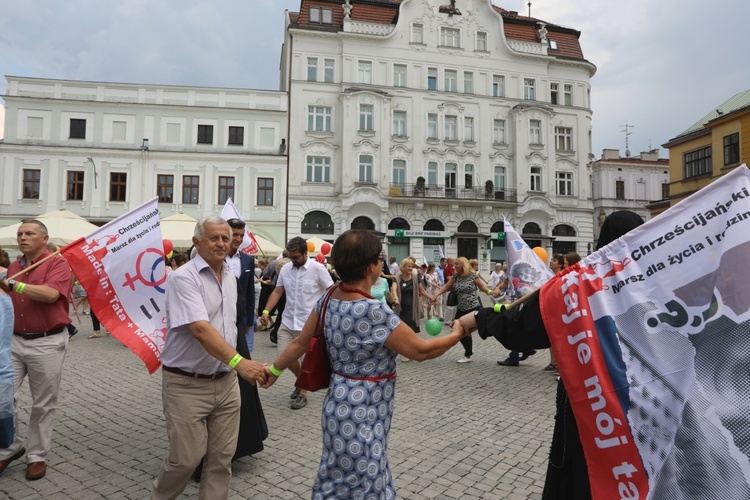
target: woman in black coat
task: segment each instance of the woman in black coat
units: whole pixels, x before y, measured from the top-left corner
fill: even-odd
[[[547,473],[542,500],[550,500],[591,499],[591,494],[587,466],[579,436],[577,425],[564,385],[560,380],[557,389],[555,421]],[[550,342],[541,316],[538,293],[534,293],[522,306],[496,313],[492,308],[481,309],[473,315],[466,315],[458,319],[463,328],[470,331],[477,329],[481,338],[495,337],[506,349],[518,351],[550,348]],[[597,250],[644,223],[641,217],[630,211],[613,212],[603,224],[597,246]]]

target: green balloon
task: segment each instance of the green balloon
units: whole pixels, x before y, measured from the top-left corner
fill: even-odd
[[[432,336],[436,336],[440,334],[443,326],[441,321],[436,318],[432,318],[427,321],[426,326],[427,333]]]

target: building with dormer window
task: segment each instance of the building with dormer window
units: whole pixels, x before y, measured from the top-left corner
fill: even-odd
[[[442,249],[447,255],[481,259],[486,263],[505,260],[504,244],[498,237],[504,216],[531,242],[553,250],[554,234],[564,234],[568,246],[583,254],[594,236],[590,162],[592,158],[590,80],[597,68],[584,58],[579,42],[580,32],[499,8],[488,0],[446,1],[423,0],[379,1],[301,0],[299,12],[287,12],[281,64],[281,89],[290,93],[288,232],[305,237],[335,235],[354,227],[374,230],[387,237],[390,256],[425,255],[429,261]]]

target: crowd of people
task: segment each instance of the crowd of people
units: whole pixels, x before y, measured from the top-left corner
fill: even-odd
[[[333,373],[322,411],[323,450],[313,487],[313,498],[395,497],[395,487],[386,451],[393,410],[397,359],[423,361],[440,356],[460,342],[465,352],[457,363],[470,363],[473,353],[472,331],[478,328],[481,338],[493,336],[512,351],[499,364],[512,367],[549,344],[542,329],[519,341],[520,327],[500,322],[481,307],[480,293],[497,303],[507,303],[509,283],[506,266],[496,263],[487,279],[480,274],[477,260],[447,257],[434,264],[408,257],[399,262],[387,256],[378,238],[369,231],[349,230],[335,240],[326,266],[309,258],[307,242],[301,236],[290,239],[278,259],[256,259],[238,250],[245,234],[245,222],[206,216],[196,224],[192,250],[171,257],[166,285],[167,329],[162,357],[162,401],[170,447],[151,489],[151,498],[175,498],[181,494],[191,477],[200,483],[200,498],[228,498],[232,460],[260,452],[268,431],[257,387],[270,388],[287,368],[297,377],[325,302],[323,336]],[[101,328],[93,310],[88,310],[67,261],[47,248],[47,233],[43,223],[33,220],[24,222],[18,230],[19,259],[11,263],[4,252],[0,252],[0,304],[2,335],[0,342],[0,395],[9,377],[3,366],[12,365],[10,390],[17,396],[25,377],[33,388],[31,415],[25,445],[10,414],[0,404],[0,432],[13,438],[0,443],[0,472],[24,456],[27,462],[26,478],[33,481],[46,475],[46,457],[51,448],[58,390],[69,337],[71,299],[77,316],[80,305],[91,315],[95,333],[88,338],[100,338]],[[271,364],[252,359],[256,331],[266,330],[280,353]],[[449,334],[428,338],[418,335],[422,319],[436,319],[449,325]],[[549,264],[554,273],[580,260],[578,254],[553,255]],[[306,390],[298,388],[290,394],[290,409],[299,410],[307,406]],[[572,467],[585,465],[582,457],[564,450],[560,458]],[[558,393],[559,412],[572,419],[561,397]],[[561,481],[562,474],[551,469],[547,481]],[[553,355],[545,371],[556,373],[557,365]],[[584,499],[585,477],[579,478],[584,484],[573,489]],[[556,427],[553,456],[560,436]],[[534,310],[534,298],[523,311]]]

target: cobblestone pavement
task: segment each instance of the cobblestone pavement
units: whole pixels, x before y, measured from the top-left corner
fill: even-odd
[[[493,339],[483,341],[475,335],[473,363],[456,364],[463,353],[460,343],[439,359],[422,362],[399,363],[395,410],[390,436],[388,452],[398,496],[408,499],[535,499],[541,496],[553,423],[555,388],[555,377],[541,370],[548,363],[548,353],[543,350],[516,368],[500,367],[495,362],[506,357],[507,351]],[[168,447],[161,401],[161,373],[150,376],[141,361],[113,337],[88,340],[92,325],[88,316],[82,316],[78,334],[71,339],[66,359],[52,449],[45,479],[27,482],[23,460],[15,462],[0,476],[0,496],[15,499],[147,499],[150,487]],[[322,391],[310,395],[307,408],[291,411],[289,394],[293,387],[293,376],[286,372],[273,388],[260,392],[270,434],[261,453],[235,461],[230,498],[277,499],[309,498],[320,455]],[[264,332],[256,333],[255,359],[271,363],[277,351]],[[21,432],[24,437],[31,404],[26,382],[20,401]],[[197,498],[196,484],[191,482],[182,497]]]

